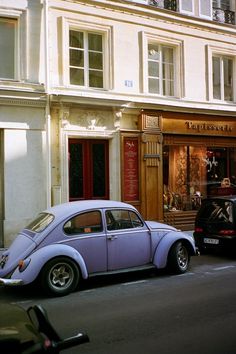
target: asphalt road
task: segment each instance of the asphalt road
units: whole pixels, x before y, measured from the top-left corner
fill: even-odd
[[[40,295],[39,289],[0,289],[0,301],[16,303],[25,308],[34,303],[41,303],[46,309],[51,320],[61,336],[70,336],[81,330],[87,332],[90,338],[90,343],[62,352],[67,353],[122,354],[126,353],[145,354],[236,354],[236,335],[235,331],[236,319],[236,257],[208,255],[192,258],[191,269],[185,275],[177,276],[171,276],[165,273],[154,274],[146,273],[141,273],[110,278],[102,278],[90,281],[83,285],[81,290],[62,298],[52,298],[48,299]]]

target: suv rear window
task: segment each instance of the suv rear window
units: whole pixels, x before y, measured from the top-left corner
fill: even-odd
[[[217,221],[231,223],[233,222],[233,203],[229,201],[221,200],[205,200],[207,201],[203,201],[202,205],[198,213],[198,218],[204,219],[208,219],[210,221]]]

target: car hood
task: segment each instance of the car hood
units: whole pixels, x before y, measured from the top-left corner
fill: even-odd
[[[19,260],[25,258],[36,248],[36,244],[34,240],[30,237],[22,232],[22,233],[18,234],[16,238],[8,249],[8,250],[3,253],[2,256],[2,260],[0,257],[0,277],[4,277],[17,267]],[[1,262],[4,258],[5,256],[6,261],[1,263]]]
[[[154,230],[158,229],[159,230],[172,231],[176,231],[177,229],[175,227],[165,224],[153,221],[146,221],[146,223],[149,229]]]

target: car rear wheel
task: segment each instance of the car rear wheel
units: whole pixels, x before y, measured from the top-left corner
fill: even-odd
[[[56,296],[63,296],[68,294],[74,291],[78,285],[79,279],[79,272],[78,268],[74,262],[68,258],[64,257],[59,257],[51,260],[44,266],[41,272],[40,278],[41,284],[44,289],[48,294]]]
[[[174,244],[171,248],[169,253],[168,264],[169,269],[173,272],[177,274],[181,274],[186,272],[189,266],[190,258],[189,252],[187,248],[183,242],[179,241]]]

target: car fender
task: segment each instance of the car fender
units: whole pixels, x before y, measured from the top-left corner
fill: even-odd
[[[28,265],[24,271],[20,271],[18,266],[15,270],[10,279],[21,279],[23,284],[28,284],[32,282],[36,279],[44,265],[53,258],[61,256],[69,257],[70,259],[74,260],[79,267],[81,271],[82,277],[84,279],[88,278],[88,274],[86,266],[83,258],[79,252],[75,249],[67,245],[56,244],[52,244],[41,248],[37,250],[26,258],[24,262],[30,261]]]
[[[167,266],[168,256],[170,250],[173,244],[177,242],[178,241],[184,241],[188,247],[190,252],[190,255],[194,255],[196,254],[196,250],[194,240],[191,236],[182,232],[178,231],[173,231],[175,232],[170,232],[165,235],[160,241],[156,248],[153,259],[153,264],[158,268],[164,268]]]

